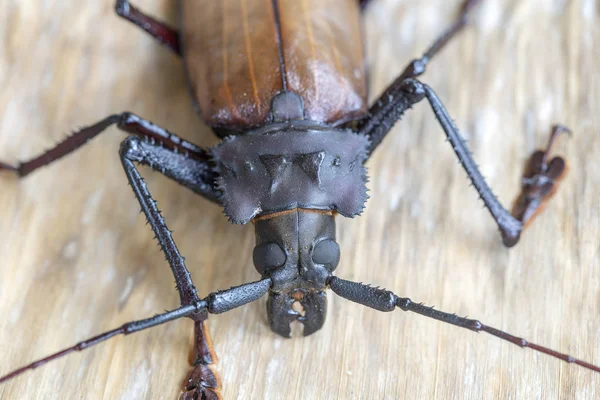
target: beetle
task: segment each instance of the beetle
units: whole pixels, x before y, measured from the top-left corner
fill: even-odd
[[[302,166],[305,161],[305,159],[304,158],[300,158],[300,159],[296,161],[297,160],[292,161],[292,166],[297,164],[301,166]],[[311,175],[310,174],[310,170],[306,171],[308,170],[301,168],[302,172],[306,173],[307,176]],[[278,161],[277,159],[273,159],[269,158],[266,162],[274,162]],[[314,160],[310,159],[308,159],[313,161],[311,161],[314,165]],[[277,165],[281,166],[281,162]],[[301,154],[302,157],[305,154]],[[274,327],[277,329],[278,327],[279,326]],[[316,159],[318,162],[318,157]],[[299,172],[301,171],[296,171]],[[318,173],[317,176],[318,178]]]

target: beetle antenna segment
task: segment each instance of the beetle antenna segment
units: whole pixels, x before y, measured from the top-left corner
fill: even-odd
[[[363,284],[332,277],[329,283],[332,290],[340,296],[354,302],[382,311],[393,311],[397,307],[405,311],[410,311],[431,318],[476,332],[485,332],[524,348],[527,347],[567,362],[576,364],[596,372],[600,373],[600,367],[537,344],[531,343],[524,339],[483,324],[477,320],[460,317],[455,314],[446,313],[413,301],[408,298],[402,298],[387,290],[373,287]]]
[[[160,314],[150,318],[127,323],[118,328],[108,331],[78,343],[71,347],[64,349],[46,357],[38,360],[16,370],[4,376],[0,377],[0,383],[7,381],[31,369],[37,368],[49,362],[76,351],[81,351],[121,334],[126,335],[162,324],[180,318],[189,316],[197,311],[197,305],[190,305]]]
[[[206,313],[217,314],[225,312],[257,300],[267,293],[271,283],[271,279],[264,279],[256,282],[249,283],[226,290],[211,293],[207,297],[192,304],[180,307],[174,310],[163,313],[150,318],[129,322],[120,327],[103,333],[78,343],[44,358],[38,360],[16,370],[0,378],[0,383],[5,382],[31,369],[37,368],[49,362],[76,351],[80,351],[119,335],[126,335],[160,325],[184,317],[189,317],[193,319],[195,315]]]

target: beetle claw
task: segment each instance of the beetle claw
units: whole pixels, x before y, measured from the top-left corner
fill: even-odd
[[[219,390],[220,388],[220,381],[216,374],[211,369],[208,365],[203,364],[199,364],[195,366],[186,379],[184,388],[179,397],[180,400],[218,400],[222,398]]]
[[[556,193],[559,182],[563,179],[567,172],[568,167],[565,159],[559,156],[555,157],[548,161],[549,156],[557,139],[561,133],[572,135],[571,129],[561,125],[554,125],[552,129],[546,150],[538,150],[533,153],[528,160],[522,180],[522,189],[520,194],[515,201],[512,210],[512,215],[526,227],[543,209],[552,196]]]

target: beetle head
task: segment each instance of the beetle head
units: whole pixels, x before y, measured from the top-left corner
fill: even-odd
[[[256,244],[253,254],[254,265],[260,274],[271,279],[272,283],[267,304],[268,318],[272,331],[288,338],[291,334],[290,323],[298,321],[304,325],[304,336],[309,335],[321,328],[325,320],[327,303],[325,291],[327,283],[338,263],[340,254],[339,247],[335,240],[335,220],[332,212],[296,208],[292,210],[264,215],[255,220]]]

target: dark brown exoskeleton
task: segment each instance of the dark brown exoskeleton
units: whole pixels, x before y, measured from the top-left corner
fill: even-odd
[[[515,201],[513,206],[512,215],[523,223],[523,227],[526,227],[545,207],[550,198],[556,193],[559,183],[565,176],[568,169],[566,161],[560,156],[549,159],[551,153],[558,137],[563,133],[572,133],[569,129],[561,125],[557,125],[552,128],[548,144],[545,150],[538,150],[534,152],[526,163],[522,180],[522,191]]]
[[[466,318],[438,311],[398,296],[389,291],[338,278],[333,275],[341,256],[335,233],[335,216],[354,217],[360,214],[367,199],[365,162],[405,111],[422,100],[427,100],[466,172],[498,226],[506,247],[517,244],[523,227],[553,193],[565,169],[564,159],[556,158],[548,162],[548,153],[560,129],[556,129],[547,151],[534,153],[527,169],[522,194],[512,215],[500,204],[481,175],[455,125],[433,90],[415,78],[423,74],[428,63],[466,23],[468,13],[479,0],[466,0],[456,21],[420,58],[412,61],[370,109],[367,104],[366,78],[359,22],[361,0],[296,0],[245,1],[238,7],[226,7],[225,2],[206,0],[181,0],[182,29],[177,31],[139,11],[127,1],[117,0],[117,13],[143,29],[184,59],[194,101],[204,121],[224,140],[212,149],[200,148],[129,112],[111,116],[78,132],[41,156],[15,166],[0,162],[0,169],[11,170],[23,177],[78,148],[113,124],[130,135],[121,145],[120,154],[125,173],[173,271],[182,307],[150,318],[126,324],[26,366],[0,378],[1,382],[75,350],[79,351],[118,334],[128,334],[183,317],[192,318],[195,328],[194,367],[182,392],[185,399],[210,399],[219,397],[219,379],[211,366],[214,356],[205,326],[208,314],[220,314],[268,295],[267,312],[272,331],[290,337],[290,323],[301,322],[306,336],[320,329],[325,321],[327,304],[325,291],[329,288],[340,296],[383,312],[399,308],[475,331],[483,331],[523,347],[528,347],[599,372],[600,368]],[[236,224],[254,223],[257,237],[252,260],[262,279],[199,298],[184,261],[135,164],[145,164],[223,207],[226,215]]]

